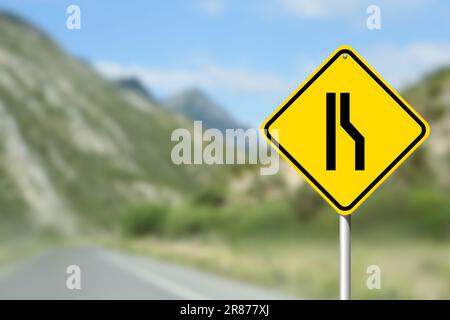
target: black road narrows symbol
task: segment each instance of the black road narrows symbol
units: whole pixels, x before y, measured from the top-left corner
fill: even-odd
[[[344,130],[355,142],[355,170],[362,171],[360,170],[365,170],[365,137],[354,127],[350,121],[350,93],[340,93],[340,125]],[[327,93],[326,96],[326,170],[336,170],[336,93]]]
[[[336,93],[327,93],[326,96],[326,170],[336,170]]]

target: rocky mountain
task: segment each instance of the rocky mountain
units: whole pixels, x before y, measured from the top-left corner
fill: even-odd
[[[122,78],[115,81],[122,89],[128,90],[148,100],[151,104],[156,104],[157,102],[155,98],[148,88],[145,87],[140,80],[134,77],[130,77],[126,78]]]
[[[88,65],[68,55],[43,33],[17,17],[1,12],[0,17],[0,208],[1,230],[13,232],[9,225],[20,225],[21,231],[25,226],[53,228],[70,232],[87,225],[109,226],[125,208],[134,202],[159,201],[175,202],[203,187],[207,188],[211,182],[220,183],[227,177],[223,168],[218,169],[212,166],[175,166],[170,159],[172,145],[170,138],[173,130],[180,127],[190,128],[192,123],[170,113],[129,90],[119,90],[117,85],[103,78]]]
[[[169,110],[183,115],[193,120],[202,120],[204,128],[216,128],[224,132],[227,128],[231,129],[238,128],[245,128],[245,126],[239,123],[221,106],[205,93],[199,89],[190,89],[177,94],[163,103]]]

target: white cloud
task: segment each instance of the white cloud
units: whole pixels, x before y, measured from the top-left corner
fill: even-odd
[[[394,1],[390,0],[363,1],[359,0],[281,0],[277,0],[278,5],[284,13],[305,17],[316,18],[343,16],[349,16],[357,14],[362,15],[366,15],[366,9],[369,5],[374,4],[380,6],[382,10],[396,10],[400,8],[404,10],[412,8],[416,8],[432,1],[420,0],[398,0]]]
[[[209,63],[205,63],[194,69],[173,69],[151,68],[144,68],[137,66],[126,66],[108,62],[99,62],[95,64],[96,69],[109,78],[135,77],[139,79],[150,88],[164,94],[170,94],[177,91],[192,87],[201,87],[208,90],[221,90],[230,92],[247,93],[266,93],[281,92],[286,89],[288,83],[276,75],[271,73],[235,68],[224,67],[216,64]]]
[[[342,0],[338,1],[334,0],[281,0],[281,8],[285,11],[291,14],[309,17],[323,17],[328,16],[332,14],[338,14],[354,8],[359,2],[355,0]]]
[[[223,0],[202,0],[199,2],[199,6],[202,13],[210,17],[216,17],[222,14],[223,13],[225,8]]]
[[[445,65],[450,65],[450,45],[443,43],[434,43],[420,42],[403,45],[393,44],[376,46],[362,51],[363,55],[370,64],[391,84],[397,88],[401,88],[416,81],[426,73]]]

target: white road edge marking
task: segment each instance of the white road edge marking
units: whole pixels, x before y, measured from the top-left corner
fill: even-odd
[[[153,273],[149,270],[141,267],[135,264],[129,262],[119,256],[112,253],[102,253],[103,258],[123,270],[131,273],[142,280],[158,287],[173,294],[174,294],[182,299],[195,300],[206,300],[208,298],[199,293],[176,283],[165,278],[160,275]]]

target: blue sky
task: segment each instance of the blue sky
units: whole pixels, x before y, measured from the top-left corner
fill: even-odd
[[[47,32],[69,52],[89,61],[105,74],[112,77],[134,75],[140,78],[158,96],[162,98],[186,88],[201,87],[242,122],[257,126],[337,47],[343,44],[352,45],[395,88],[400,89],[431,70],[450,63],[450,2],[433,0],[364,1],[350,0],[259,0],[238,1],[234,0],[176,0],[172,1],[106,0],[2,0],[1,7],[26,18]],[[66,7],[76,3],[81,9],[81,30],[67,30],[66,25]],[[367,8],[372,3],[381,8],[381,30],[366,29]]]

